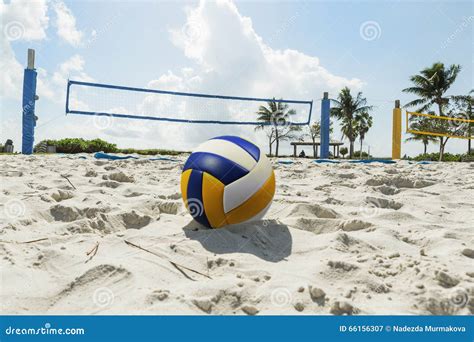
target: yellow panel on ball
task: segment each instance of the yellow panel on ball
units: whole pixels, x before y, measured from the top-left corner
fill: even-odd
[[[223,226],[227,224],[226,217],[224,211],[223,204],[224,184],[218,180],[218,179],[207,173],[203,173],[202,194],[203,201],[204,205],[204,209],[208,220],[212,228],[218,228]]]
[[[181,175],[181,181],[180,186],[181,184],[181,190],[182,198],[187,209],[187,189],[189,181],[189,180],[192,170],[185,170]]]
[[[246,201],[243,204],[227,213],[226,216],[228,224],[235,224],[243,222],[248,220],[255,216],[267,207],[274,195],[275,191],[275,176],[272,170],[271,175],[260,189]]]

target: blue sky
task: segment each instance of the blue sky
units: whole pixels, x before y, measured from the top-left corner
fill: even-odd
[[[67,78],[135,86],[187,91],[201,91],[231,95],[296,98],[318,100],[324,90],[335,96],[341,87],[347,85],[355,92],[362,91],[374,108],[374,126],[369,132],[364,148],[379,156],[391,155],[391,113],[395,99],[401,99],[402,105],[413,98],[400,91],[410,85],[408,77],[437,61],[460,64],[464,68],[450,94],[466,93],[473,88],[473,40],[474,11],[472,2],[347,1],[289,2],[250,1],[240,2],[173,2],[141,1],[119,2],[5,1],[1,7],[2,43],[0,70],[2,81],[0,92],[2,120],[1,141],[12,136],[18,149],[21,138],[21,83],[27,47],[35,48],[37,52],[36,64],[39,74],[37,113],[39,119],[36,140],[69,136],[98,137],[114,142],[123,147],[169,147],[190,149],[204,139],[220,133],[240,134],[265,144],[265,135],[254,133],[253,129],[238,127],[217,127],[118,120],[106,123],[86,117],[64,116],[64,98]],[[451,140],[446,147],[449,152],[464,152],[467,144],[463,141]],[[422,144],[404,143],[402,153],[412,155],[422,152]],[[251,65],[246,72],[237,72],[243,65]],[[319,114],[319,103],[316,103],[316,119]],[[333,138],[341,138],[337,128]],[[437,150],[434,144],[429,150]]]

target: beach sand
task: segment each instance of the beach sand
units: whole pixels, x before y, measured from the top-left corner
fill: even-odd
[[[297,160],[291,165],[280,165],[273,159],[277,181],[277,192],[265,220],[217,230],[205,229],[194,222],[182,204],[179,187],[181,168],[186,156],[177,157],[181,162],[140,160],[106,161],[83,155],[0,156],[2,183],[0,197],[1,314],[199,314],[286,315],[343,314],[474,314],[474,163],[435,163],[423,165],[400,162],[396,164],[316,164],[309,160]]]

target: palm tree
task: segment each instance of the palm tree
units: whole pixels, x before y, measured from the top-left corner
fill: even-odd
[[[310,127],[309,125],[309,135],[312,141],[313,145],[313,158],[315,158],[317,157],[316,150],[316,138],[319,137],[320,137],[321,128],[320,123],[319,121],[315,121]]]
[[[430,142],[435,142],[437,141],[437,137],[424,134],[422,134],[410,133],[411,137],[407,138],[406,141],[420,141],[423,143],[424,147],[423,155],[426,155],[427,151],[427,146],[428,146]],[[433,130],[431,126],[431,122],[428,118],[423,117],[412,123],[410,125],[411,128],[416,131],[420,131],[429,132]]]
[[[280,140],[281,141],[295,138],[295,132],[301,130],[301,126],[290,125],[291,116],[296,114],[295,109],[289,109],[288,104],[277,101],[273,97],[273,100],[267,102],[267,106],[260,106],[257,112],[257,121],[263,122],[254,129],[259,130],[267,129],[267,134],[269,146],[269,154],[272,155],[272,146],[275,142],[275,156],[278,157]]]
[[[444,110],[449,103],[449,98],[446,93],[455,81],[461,69],[461,65],[451,65],[446,69],[443,63],[438,62],[429,67],[421,70],[419,74],[411,76],[410,80],[415,86],[403,89],[404,92],[413,94],[420,97],[406,104],[405,107],[418,107],[417,111],[422,112],[430,109],[434,105],[438,106],[438,116],[446,116]],[[439,160],[442,161],[445,146],[450,137],[439,137],[440,145],[440,153]]]
[[[363,140],[365,139],[365,136],[369,130],[372,126],[373,123],[372,118],[367,112],[364,112],[357,115],[356,114],[357,128],[357,132],[359,136],[360,144],[360,156],[362,157]]]
[[[454,96],[452,97],[455,102],[465,114],[465,118],[469,120],[474,120],[474,88],[466,95]],[[470,122],[467,126],[467,137],[472,137],[473,135],[474,123]],[[468,139],[468,149],[467,153],[470,154],[472,149],[471,148],[471,139]]]
[[[308,134],[312,141],[313,145],[313,157],[316,158],[317,156],[316,140],[319,136],[320,139],[321,127],[320,123],[319,121],[315,121],[310,127],[309,125],[309,132]],[[332,122],[330,122],[330,127],[329,132],[331,135],[333,131]],[[305,134],[303,137],[306,136]]]
[[[349,87],[345,87],[340,92],[337,99],[331,99],[331,101],[335,106],[331,110],[331,115],[341,121],[341,130],[343,134],[350,142],[349,149],[349,158],[352,158],[354,153],[354,143],[359,133],[357,130],[358,125],[357,116],[363,113],[367,113],[374,108],[367,105],[367,100],[363,97],[360,91],[355,98],[351,95]]]

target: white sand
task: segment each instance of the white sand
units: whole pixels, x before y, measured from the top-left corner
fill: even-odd
[[[103,161],[77,156],[20,156],[1,156],[0,232],[1,266],[1,314],[353,314],[474,314],[474,164],[452,163],[417,165],[404,162],[395,165],[315,164],[309,160],[299,161],[292,165],[276,165],[277,191],[273,204],[264,221],[218,230],[201,229],[184,210],[179,193],[180,163],[141,160]],[[186,276],[173,266],[171,262],[196,270],[204,276],[181,267]],[[145,248],[154,254],[126,244],[125,240]],[[68,176],[74,188],[62,176]]]

